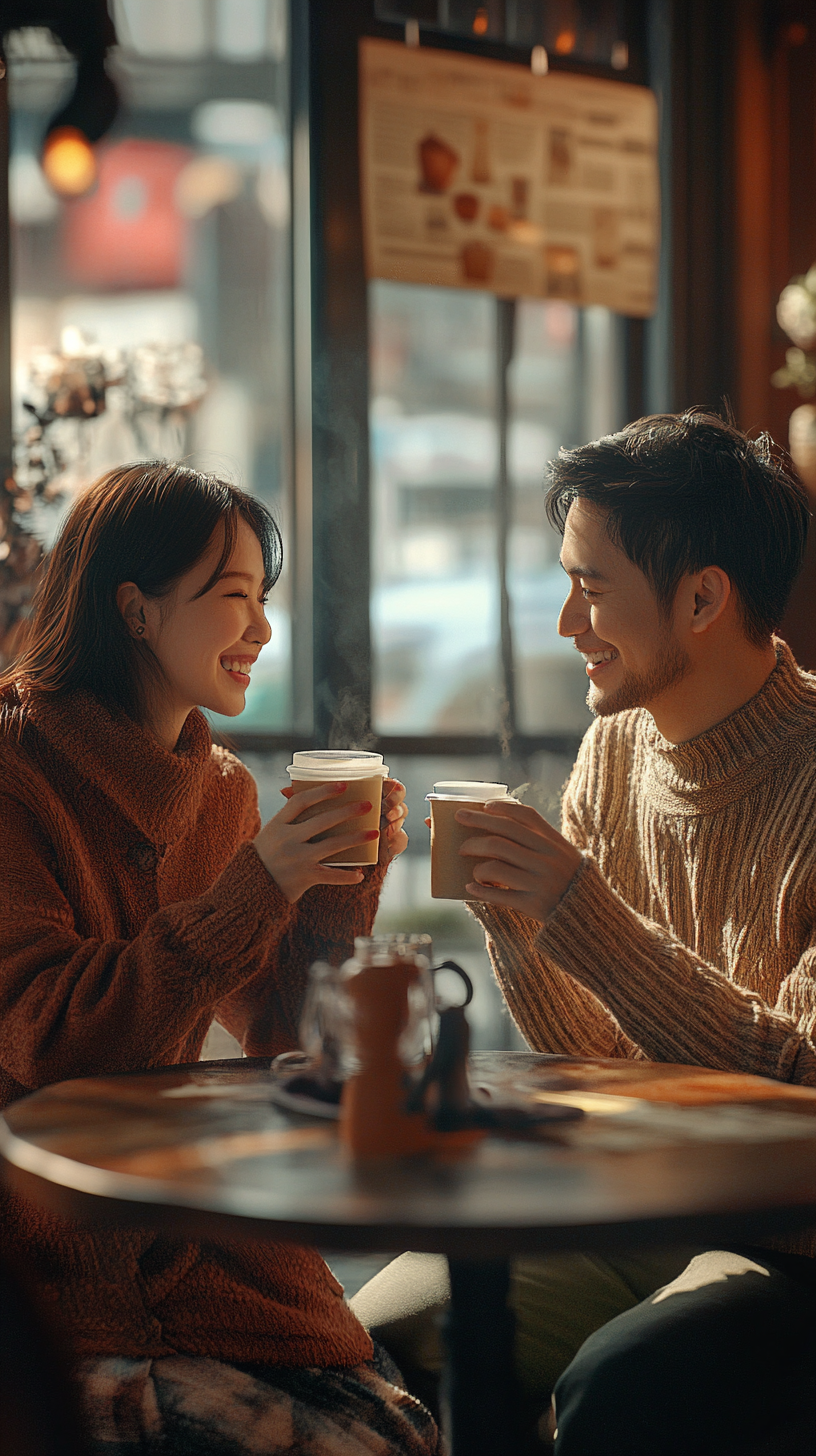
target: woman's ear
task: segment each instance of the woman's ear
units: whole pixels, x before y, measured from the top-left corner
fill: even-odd
[[[131,635],[138,639],[143,639],[146,632],[145,599],[139,588],[132,582],[124,582],[117,588],[116,597],[117,606]]]
[[[731,599],[732,591],[731,582],[727,573],[718,567],[712,566],[699,573],[695,583],[694,612],[691,627],[692,632],[699,633],[707,631],[722,615]]]

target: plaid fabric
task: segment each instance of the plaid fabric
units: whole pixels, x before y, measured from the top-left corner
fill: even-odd
[[[401,1387],[401,1377],[384,1351],[378,1349],[374,1362],[347,1369],[285,1369],[254,1365],[234,1365],[201,1357],[178,1355],[151,1360],[105,1357],[83,1361],[76,1371],[93,1456],[443,1456],[446,1446],[429,1412]]]

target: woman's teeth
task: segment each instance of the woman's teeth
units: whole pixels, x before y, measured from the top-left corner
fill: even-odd
[[[248,676],[251,674],[252,662],[247,660],[227,659],[220,659],[221,665],[227,672],[236,672]]]
[[[614,649],[601,652],[593,653],[581,653],[588,665],[597,665],[603,662],[609,662],[617,659],[618,655]]]

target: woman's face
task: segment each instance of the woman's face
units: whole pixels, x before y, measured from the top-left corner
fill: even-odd
[[[242,713],[251,669],[272,632],[264,614],[264,565],[259,539],[240,517],[235,547],[222,575],[202,597],[197,595],[214,570],[223,544],[223,527],[219,527],[202,559],[179,580],[170,596],[156,602],[141,598],[145,633],[139,634],[159,660],[165,682],[160,711],[182,722],[193,707],[200,706],[230,717]]]

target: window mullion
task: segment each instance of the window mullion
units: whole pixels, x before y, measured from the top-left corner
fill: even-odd
[[[508,554],[512,517],[512,484],[509,471],[508,448],[511,407],[509,389],[509,372],[514,352],[516,312],[516,300],[512,298],[496,298],[496,417],[498,441],[496,486],[496,523],[499,601],[500,654],[503,700],[500,719],[503,744],[509,753],[517,732],[515,689],[515,672],[511,612],[508,582]]]

